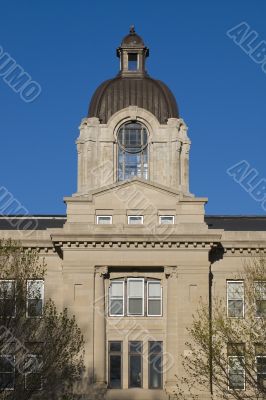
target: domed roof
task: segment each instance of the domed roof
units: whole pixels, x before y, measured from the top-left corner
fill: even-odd
[[[137,106],[145,109],[152,113],[158,120],[162,124],[166,124],[169,118],[179,118],[179,113],[175,98],[169,88],[161,81],[153,79],[148,75],[145,69],[145,61],[149,54],[149,50],[145,46],[141,37],[137,35],[133,25],[128,35],[123,40],[120,47],[117,50],[117,55],[120,59],[121,69],[117,77],[103,82],[96,90],[91,100],[89,108],[88,117],[98,117],[101,123],[107,123],[110,117],[118,111],[131,106]],[[133,61],[133,66],[129,63]]]
[[[165,124],[169,118],[179,118],[178,108],[174,96],[168,87],[162,82],[146,76],[138,78],[117,76],[116,78],[103,82],[98,88],[94,94],[90,103],[88,117],[98,117],[101,123],[107,123],[110,117],[118,111],[129,106],[134,105],[145,109],[151,112],[158,120],[161,124]]]
[[[123,40],[122,39],[121,47],[126,46],[130,46],[130,45],[134,46],[136,45],[140,45],[144,46],[144,42],[142,38],[137,34],[136,34],[134,26],[132,26],[131,25],[129,34],[125,36]]]

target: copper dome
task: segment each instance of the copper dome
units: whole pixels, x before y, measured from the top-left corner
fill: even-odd
[[[117,49],[117,54],[121,59],[121,69],[117,77],[103,82],[96,90],[91,100],[89,108],[88,117],[98,117],[101,123],[107,123],[110,117],[118,111],[129,106],[137,106],[145,109],[152,113],[158,120],[162,124],[166,124],[169,118],[179,118],[179,113],[175,98],[169,88],[161,81],[153,79],[149,76],[145,70],[145,60],[149,53],[141,37],[135,33],[134,27],[131,27],[130,32],[123,40],[120,48]],[[133,53],[138,55],[138,67],[134,70],[130,70],[127,63],[128,56]]]

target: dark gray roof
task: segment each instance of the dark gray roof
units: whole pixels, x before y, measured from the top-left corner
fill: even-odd
[[[266,216],[240,216],[218,215],[205,215],[205,221],[208,225],[210,229],[223,229],[226,231],[266,231]]]
[[[62,228],[66,220],[66,215],[46,215],[16,216],[9,215],[5,216],[0,216],[0,230],[32,229],[40,230],[44,230],[48,228]],[[223,229],[227,231],[266,231],[266,216],[239,216],[217,215],[205,215],[205,221],[208,225],[210,229]]]

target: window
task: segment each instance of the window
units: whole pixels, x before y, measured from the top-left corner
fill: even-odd
[[[1,280],[0,283],[0,317],[15,317],[16,310],[15,299],[15,289],[16,285],[14,280]]]
[[[127,280],[128,286],[127,284],[128,294],[128,315],[144,315],[144,279],[142,278],[130,278]]]
[[[152,389],[158,389],[162,388],[162,361],[163,363],[162,356],[163,351],[162,346],[162,342],[158,341],[152,341],[150,342],[149,343],[149,388]]]
[[[261,388],[265,389],[266,387],[266,359],[265,346],[261,345],[256,345],[256,359],[257,379],[257,384],[259,388]]]
[[[97,216],[97,224],[112,224],[112,216]]]
[[[43,313],[44,290],[44,281],[42,280],[28,280],[27,283],[27,316],[30,317],[41,317]]]
[[[119,279],[119,280],[114,279],[110,281],[109,290],[109,307],[108,305],[109,316],[122,316],[126,315],[131,316],[142,316],[146,315],[150,317],[153,316],[162,316],[162,288],[160,280],[139,278],[128,278],[123,280]]]
[[[162,314],[162,290],[160,281],[148,281],[147,284],[147,312],[148,316],[161,316]]]
[[[119,129],[117,137],[118,141],[118,180],[121,181],[129,179],[136,176],[144,179],[148,179],[148,134],[145,126],[137,122],[132,122],[126,123]]]
[[[42,361],[40,356],[36,355],[29,355],[26,357],[24,369],[25,377],[25,389],[32,390],[41,390],[42,388],[42,376],[41,372],[42,366]]]
[[[174,216],[160,216],[159,219],[159,223],[162,224],[174,224]]]
[[[259,281],[255,282],[255,290],[256,308],[256,316],[259,317],[266,318],[266,281]]]
[[[229,317],[233,317],[240,318],[244,317],[244,282],[242,281],[227,281],[227,316]]]
[[[109,387],[115,389],[123,387],[122,386],[122,342],[120,341],[113,341],[109,342]]]
[[[0,358],[0,389],[3,389],[10,390],[14,389],[15,383],[15,357],[12,355],[1,355]]]
[[[115,281],[115,280],[111,282],[109,289],[109,315],[112,316],[123,316],[124,314],[124,281]]]
[[[245,390],[245,369],[244,362],[245,364],[244,351],[244,344],[238,343],[228,344],[227,350],[228,358],[228,378],[229,380],[228,385],[229,389],[241,390]]]
[[[128,56],[128,70],[131,71],[136,71],[138,68],[138,55],[135,53],[129,53]]]
[[[140,341],[133,341],[129,342],[129,387],[142,387],[142,342]]]
[[[132,216],[128,216],[128,224],[143,224],[143,216],[134,216],[130,215]]]

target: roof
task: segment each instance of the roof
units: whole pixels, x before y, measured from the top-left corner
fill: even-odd
[[[162,81],[153,79],[147,75],[139,77],[128,77],[118,76],[102,83],[95,92],[91,100],[89,108],[88,117],[98,117],[101,123],[107,123],[110,117],[118,111],[131,106],[137,106],[145,109],[152,113],[158,120],[162,124],[166,124],[168,118],[179,118],[179,112],[175,98],[171,91]]]
[[[15,215],[9,215],[3,216],[0,216],[0,230],[5,230],[28,229],[33,229],[33,226],[32,222],[34,221],[36,226],[35,230],[44,230],[48,228],[62,228],[67,219],[65,215],[33,215],[29,216]],[[250,216],[206,215],[205,220],[210,229],[223,229],[226,231],[266,231],[266,216]]]

